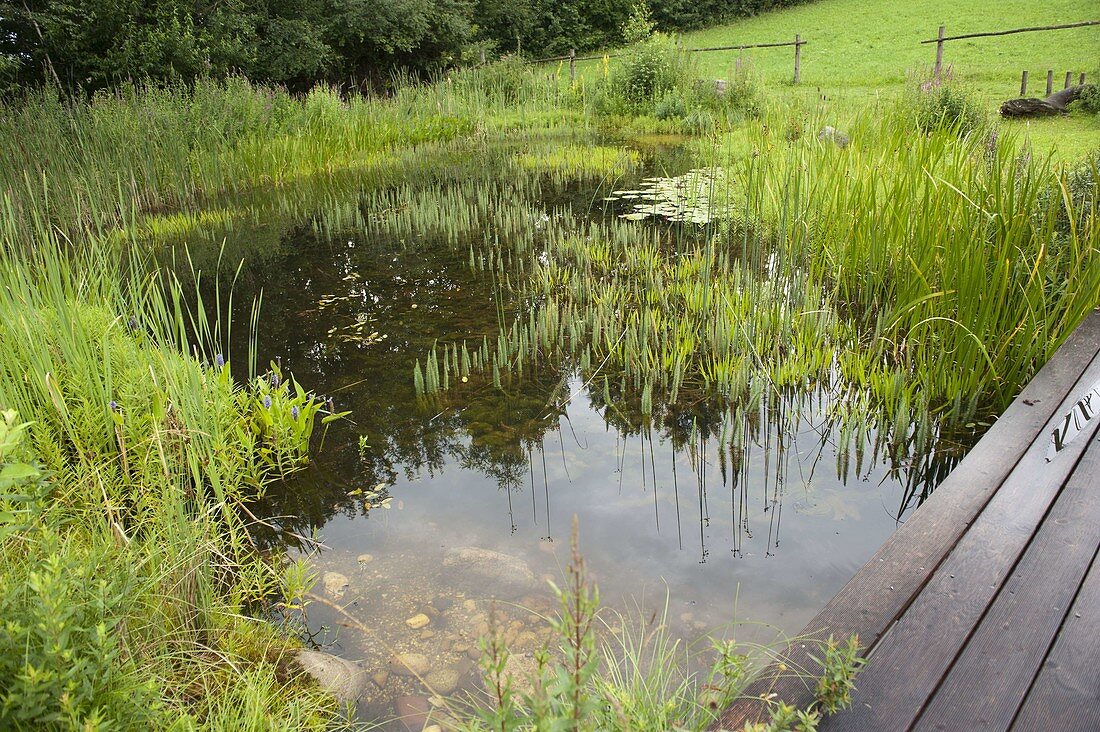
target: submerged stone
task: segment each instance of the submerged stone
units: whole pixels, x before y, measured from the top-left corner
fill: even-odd
[[[422,676],[428,673],[431,669],[431,663],[429,659],[422,654],[414,653],[403,653],[401,654],[395,654],[390,661],[390,671],[395,674],[402,676]]]
[[[326,593],[334,599],[338,599],[342,598],[346,591],[349,584],[348,578],[344,575],[337,572],[328,571],[323,574],[322,581]]]
[[[414,630],[422,628],[428,625],[432,621],[425,613],[419,613],[405,620],[406,625]]]
[[[443,566],[455,570],[463,576],[490,591],[515,590],[524,590],[535,583],[535,577],[525,561],[517,557],[486,549],[475,547],[460,547],[447,550],[444,556]]]
[[[419,732],[423,730],[428,721],[432,708],[427,698],[421,695],[405,695],[396,698],[394,702],[395,715],[405,729],[411,732]]]
[[[324,652],[309,650],[301,650],[297,656],[297,660],[307,674],[314,678],[323,689],[334,696],[341,703],[354,704],[358,701],[370,679],[367,670],[357,663]]]
[[[426,685],[433,691],[438,694],[446,695],[452,693],[459,685],[461,681],[461,675],[457,669],[448,667],[435,670],[431,672],[426,676],[425,681]]]

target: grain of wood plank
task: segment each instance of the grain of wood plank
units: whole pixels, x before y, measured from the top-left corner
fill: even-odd
[[[911,601],[1003,481],[1025,450],[1038,438],[1065,394],[1074,388],[1100,348],[1100,311],[1089,315],[944,482],[799,634],[798,638],[821,638],[831,633],[841,638],[857,632],[866,647],[874,644]],[[767,715],[767,705],[759,700],[771,693],[796,706],[807,706],[813,699],[812,685],[804,679],[772,669],[747,689],[744,697],[724,712],[717,726],[736,730]],[[800,640],[792,644],[780,655],[789,668],[816,672],[817,664],[808,657],[817,647]]]
[[[1058,632],[1100,544],[1100,498],[1096,491],[1096,476],[1100,471],[1100,443],[1093,440],[1026,552],[919,719],[916,730],[971,729],[1008,729]]]
[[[1048,440],[1036,439],[930,580],[877,647],[859,678],[851,709],[821,725],[826,730],[907,729],[915,721],[928,697],[934,692],[1026,548],[1100,424],[1096,418],[1048,464]],[[1100,356],[1092,362],[1077,385],[1064,397],[1042,434],[1048,434],[1100,378]]]
[[[1095,557],[1092,566],[1047,658],[1011,729],[1015,732],[1034,732],[1050,730],[1100,730],[1100,670],[1097,663],[1100,658],[1100,557]]]

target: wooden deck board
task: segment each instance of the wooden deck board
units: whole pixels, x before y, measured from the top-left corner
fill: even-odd
[[[1030,732],[1034,730],[1100,730],[1100,670],[1097,663],[1100,658],[1100,557],[1094,557],[1091,568],[1058,636],[1012,727],[1013,732]]]
[[[1100,543],[1100,501],[1097,497],[1095,476],[1100,470],[1100,450],[1094,440],[1022,559],[923,712],[916,729],[1008,729],[1066,617]]]
[[[826,729],[834,730],[906,729],[916,720],[926,699],[934,692],[1030,542],[1091,439],[1092,434],[1073,440],[1054,462],[1046,463],[1047,445],[1042,439],[1034,442],[942,564],[932,574],[928,583],[872,652],[871,660],[861,675],[851,711],[837,717]],[[1079,397],[1073,392],[1064,398],[1044,433],[1061,421],[1063,412],[1071,408]],[[1100,357],[1095,358],[1081,379],[1090,386],[1100,379]],[[1094,431],[1099,420],[1093,420],[1091,426]]]
[[[1100,312],[1089,316],[940,487],[805,628],[798,638],[844,637],[859,632],[863,645],[874,649],[868,667],[856,682],[866,710],[866,686],[894,694],[910,680],[886,674],[876,683],[876,666],[895,653],[895,668],[909,670],[915,663],[890,648],[900,648],[906,632],[896,633],[899,619],[919,610],[951,608],[942,598],[959,597],[949,582],[925,592],[938,575],[951,581],[954,549],[960,558],[973,551],[988,555],[988,546],[1002,538],[992,516],[1006,523],[1014,537],[1003,550],[991,550],[999,563],[992,574],[967,570],[977,588],[967,592],[968,622],[959,622],[949,641],[939,647],[939,672],[924,674],[923,695],[900,691],[901,696],[915,699],[915,710],[901,716],[913,721],[941,680],[1035,532],[1062,485],[1058,481],[1043,479],[1044,492],[1029,491],[1028,475],[1042,475],[1050,426],[1063,415],[1073,396],[1100,379]],[[745,697],[725,712],[718,724],[724,729],[739,729],[745,722],[763,718],[767,707],[760,699],[770,694],[801,707],[813,701],[811,684],[787,671],[784,675],[773,670],[750,687]],[[817,644],[797,642],[789,646],[781,658],[788,668],[816,673],[816,663],[809,658]],[[864,717],[865,726],[844,724],[845,718],[861,716],[856,709],[827,720],[823,729],[876,729],[874,717]],[[1081,434],[1055,462],[1075,462],[1092,436]],[[1026,503],[1026,516],[1014,510],[1013,500],[995,498],[1005,483],[1015,483],[1012,494]],[[914,630],[922,627],[915,613],[907,621]],[[929,632],[939,630],[932,619],[922,626]],[[994,510],[984,522],[979,520],[988,507]],[[982,532],[966,541],[973,527]],[[909,647],[921,645],[915,633]],[[1061,470],[1063,480],[1072,471]]]

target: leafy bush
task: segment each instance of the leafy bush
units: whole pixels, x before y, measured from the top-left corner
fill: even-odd
[[[933,84],[928,91],[922,91],[916,103],[916,124],[921,131],[927,134],[937,130],[950,130],[961,136],[974,132],[986,125],[986,114],[980,103],[969,93],[951,84]]]
[[[1082,110],[1089,113],[1100,115],[1100,84],[1086,84],[1077,101],[1077,103]]]
[[[627,53],[621,66],[612,76],[611,82],[616,94],[628,104],[636,108],[648,106],[676,87],[684,78],[687,64],[669,38],[662,36],[655,36],[633,46]]]
[[[664,120],[684,117],[687,113],[687,106],[683,98],[674,91],[669,91],[658,101],[654,109],[654,116],[659,119]]]
[[[3,630],[0,634],[0,726],[7,728],[35,728],[41,726],[79,728],[96,720],[100,724],[122,721],[149,729],[163,726],[164,706],[155,680],[141,675],[124,640],[126,632],[120,625],[140,584],[137,569],[132,563],[115,561],[106,553],[88,553],[62,547],[57,537],[40,536],[24,545],[32,554],[33,562],[2,574],[6,589],[0,599]]]

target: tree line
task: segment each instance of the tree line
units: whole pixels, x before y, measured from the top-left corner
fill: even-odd
[[[52,82],[69,89],[91,91],[129,80],[186,80],[205,75],[243,74],[252,79],[303,89],[319,82],[362,87],[383,87],[398,70],[424,76],[479,57],[483,50],[491,57],[507,53],[546,56],[613,45],[621,41],[621,28],[639,0],[0,0],[0,81],[6,88]],[[697,28],[799,2],[794,0],[663,0],[652,7],[652,16],[660,30],[673,31]]]

